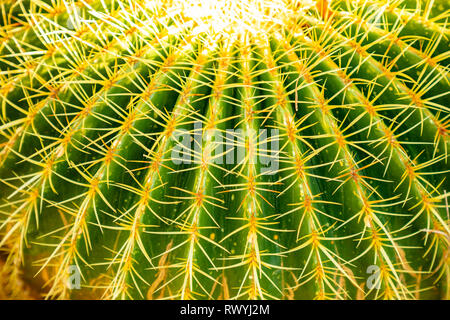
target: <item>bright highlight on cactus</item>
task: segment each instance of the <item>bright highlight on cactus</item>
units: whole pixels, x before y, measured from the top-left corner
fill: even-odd
[[[449,1],[387,0],[335,1],[257,0],[237,1],[137,0],[0,0],[0,298],[38,297],[42,298],[149,299],[448,299],[450,295],[449,220],[450,160]]]

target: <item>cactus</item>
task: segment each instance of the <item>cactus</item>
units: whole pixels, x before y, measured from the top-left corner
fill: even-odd
[[[318,1],[278,0],[214,1],[90,0],[4,0],[0,2],[0,103],[0,295],[71,299],[446,299],[450,297],[449,233],[450,109],[448,1],[382,0],[348,1]]]

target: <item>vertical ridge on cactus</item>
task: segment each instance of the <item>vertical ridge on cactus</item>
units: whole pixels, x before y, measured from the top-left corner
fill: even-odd
[[[0,0],[0,297],[38,297],[54,299],[450,299],[449,221],[450,39],[448,1],[390,0],[341,1],[307,0],[186,1],[120,0]]]

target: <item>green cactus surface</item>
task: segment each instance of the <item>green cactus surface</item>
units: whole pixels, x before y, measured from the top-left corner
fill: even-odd
[[[0,297],[21,298],[24,292],[37,298],[58,299],[450,299],[449,221],[450,161],[450,38],[448,1],[392,0],[328,1],[298,0],[165,0],[0,0]]]

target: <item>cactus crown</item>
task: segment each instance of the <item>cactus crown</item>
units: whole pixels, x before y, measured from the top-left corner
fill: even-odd
[[[287,1],[283,0],[212,1],[92,0],[1,0],[0,5],[0,246],[5,258],[0,270],[1,295],[20,296],[19,278],[48,298],[224,299],[378,299],[449,298],[449,127],[449,8],[446,0]]]

